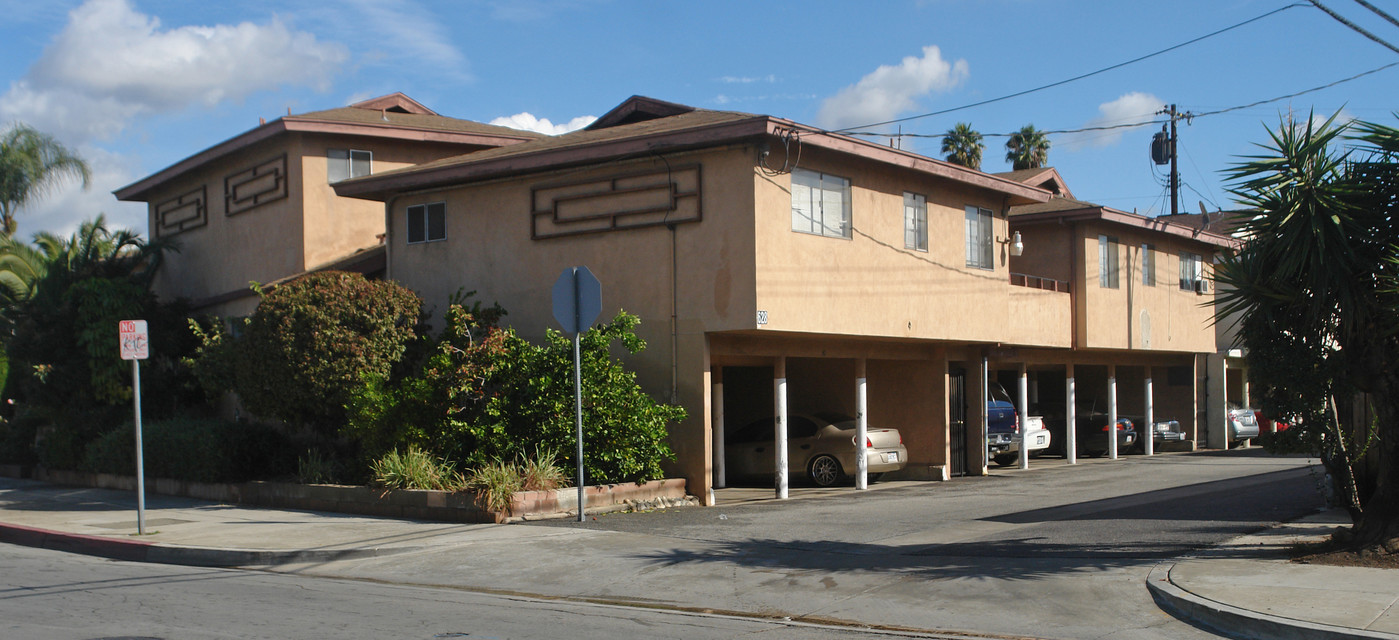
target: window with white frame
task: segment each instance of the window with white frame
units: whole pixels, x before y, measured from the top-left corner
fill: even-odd
[[[1204,277],[1202,255],[1183,251],[1180,255],[1180,290],[1197,291],[1202,290]]]
[[[991,210],[968,204],[965,208],[966,230],[965,228],[966,260],[966,266],[990,270],[994,268],[993,214]]]
[[[1156,284],[1156,267],[1155,250],[1154,245],[1146,243],[1141,244],[1142,285],[1154,287]]]
[[[1117,238],[1099,234],[1099,265],[1100,287],[1115,289],[1119,288],[1119,243]]]
[[[445,223],[445,202],[440,202],[415,205],[407,207],[407,242],[411,244],[445,240],[446,236]]]
[[[923,252],[928,251],[928,227],[926,199],[924,195],[908,192],[904,192],[905,248]]]
[[[803,169],[794,169],[791,174],[792,218],[792,231],[834,237],[851,238],[851,207],[849,179]]]
[[[363,150],[341,149],[327,149],[327,166],[328,182],[333,183],[346,179],[372,175],[372,152]]]

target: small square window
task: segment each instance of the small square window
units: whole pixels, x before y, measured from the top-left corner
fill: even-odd
[[[372,152],[364,150],[338,149],[327,149],[327,170],[328,182],[333,183],[348,179],[371,175],[372,171]]]
[[[851,199],[849,179],[803,169],[794,169],[791,174],[792,231],[834,237],[851,238]]]
[[[1204,274],[1201,254],[1182,252],[1180,256],[1180,267],[1179,271],[1180,281],[1180,289],[1190,291],[1203,291]]]
[[[905,243],[905,248],[923,252],[928,251],[928,227],[926,197],[920,194],[904,192],[904,201]]]
[[[445,202],[407,206],[407,227],[409,244],[444,240],[446,236],[445,219]]]

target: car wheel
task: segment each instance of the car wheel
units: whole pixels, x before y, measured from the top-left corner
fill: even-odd
[[[867,482],[872,483],[877,482],[882,477],[883,473],[869,473],[867,476]]]
[[[812,482],[818,486],[828,487],[837,483],[843,475],[839,462],[832,456],[823,454],[813,459],[808,466],[808,475]]]
[[[1018,456],[1006,455],[998,455],[993,457],[994,462],[1002,467],[1009,466],[1018,461]]]

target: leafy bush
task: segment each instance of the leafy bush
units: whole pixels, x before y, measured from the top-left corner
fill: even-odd
[[[297,461],[291,452],[297,450],[295,441],[271,426],[200,418],[179,418],[142,424],[145,475],[149,477],[202,482],[234,482],[288,476],[294,473]],[[80,470],[132,476],[135,470],[135,450],[134,427],[128,424],[103,435],[87,445]]]
[[[401,454],[396,450],[389,452],[373,464],[373,475],[377,484],[390,489],[414,489],[448,491],[455,491],[467,484],[462,475],[456,471],[454,464],[425,452],[414,446],[408,446],[406,453]]]
[[[43,420],[32,414],[23,414],[7,420],[0,417],[0,463],[31,465],[38,461],[35,446],[36,437]]]
[[[323,434],[333,434],[344,425],[346,403],[365,375],[387,376],[414,337],[422,302],[413,292],[393,282],[367,280],[359,274],[343,272],[317,272],[280,286],[266,294],[234,345],[232,368],[235,389],[247,409],[259,416],[279,419],[294,425],[306,425]]]
[[[446,327],[433,352],[413,374],[393,381],[385,376],[370,376],[349,403],[347,434],[363,443],[367,451],[379,452],[413,444],[434,454],[480,470],[495,461],[521,458],[536,448],[561,453],[560,465],[573,466],[575,419],[572,348],[570,339],[550,331],[545,345],[535,345],[494,324],[501,312],[454,304],[448,309]],[[634,377],[609,352],[615,342],[634,354],[645,346],[634,330],[640,319],[622,312],[610,323],[593,328],[582,339],[585,469],[588,481],[600,483],[651,480],[662,476],[661,462],[675,457],[666,442],[667,424],[684,418],[683,408],[657,403],[641,390]]]

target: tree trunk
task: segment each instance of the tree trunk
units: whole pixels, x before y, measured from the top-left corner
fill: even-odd
[[[1378,428],[1377,441],[1372,445],[1378,448],[1379,467],[1375,489],[1363,506],[1364,510],[1360,521],[1354,529],[1354,543],[1361,548],[1382,545],[1392,553],[1399,552],[1399,421],[1399,397],[1394,394],[1399,391],[1399,385],[1392,375],[1384,375],[1378,382],[1376,391],[1372,395]]]

